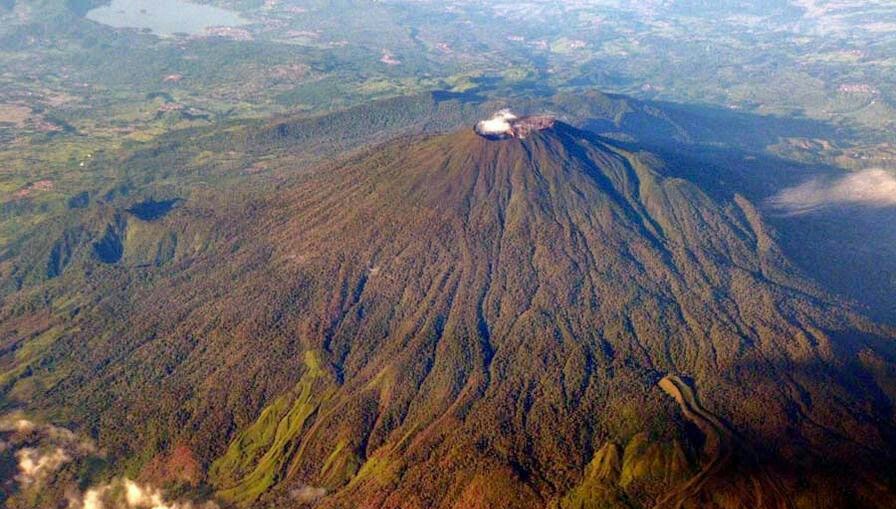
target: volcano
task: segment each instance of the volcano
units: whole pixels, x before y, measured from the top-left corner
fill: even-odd
[[[266,199],[217,210],[213,248],[113,289],[96,287],[46,356],[68,376],[37,388],[27,404],[64,414],[84,428],[93,428],[110,456],[147,469],[174,450],[202,467],[202,484],[222,503],[240,507],[398,508],[690,508],[893,507],[896,380],[896,330],[867,321],[802,277],[781,252],[775,236],[751,203],[740,195],[707,194],[697,182],[668,176],[666,163],[654,155],[553,121],[518,137],[494,141],[468,129],[444,135],[399,139],[301,174]],[[210,211],[187,200],[152,225],[185,224],[208,218]]]

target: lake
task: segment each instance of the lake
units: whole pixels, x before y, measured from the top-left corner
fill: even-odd
[[[211,6],[196,4],[180,0],[112,0],[111,4],[90,10],[87,14],[87,18],[102,24],[118,28],[131,28],[148,29],[157,35],[165,36],[177,33],[198,34],[203,32],[206,28],[224,26],[231,27],[247,24],[246,20],[242,18],[235,12]]]

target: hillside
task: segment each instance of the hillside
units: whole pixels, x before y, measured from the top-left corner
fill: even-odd
[[[26,288],[6,300],[0,325],[5,403],[95,437],[109,465],[82,483],[121,473],[239,507],[513,508],[674,507],[891,507],[896,393],[896,330],[874,325],[806,280],[787,260],[753,204],[742,195],[720,196],[672,174],[659,157],[559,123],[521,139],[487,141],[468,128],[447,134],[402,138],[293,175],[267,193],[226,198],[215,193],[173,204],[156,216],[157,202],[125,212],[93,210],[90,221],[105,234],[90,243],[68,242],[70,264],[46,285]]]

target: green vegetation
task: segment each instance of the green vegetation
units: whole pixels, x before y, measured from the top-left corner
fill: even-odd
[[[212,465],[210,473],[213,483],[222,487],[218,494],[225,500],[243,504],[254,502],[283,478],[289,463],[299,451],[301,436],[309,419],[332,394],[332,388],[321,394],[314,394],[314,390],[320,390],[316,381],[326,374],[321,368],[318,356],[311,350],[305,353],[306,372],[292,393],[278,397],[272,404],[263,410],[257,421],[236,437],[223,456]],[[322,468],[322,471],[328,471],[344,444],[340,444]]]
[[[891,382],[885,367],[847,377],[825,366],[826,352],[844,336],[856,351],[873,352],[878,366],[893,362],[879,343],[893,333],[853,314],[846,305],[804,280],[787,261],[749,200],[714,183],[726,174],[686,173],[692,165],[643,152],[633,142],[617,143],[563,123],[523,140],[486,141],[467,127],[449,134],[405,137],[377,145],[378,136],[424,125],[438,130],[465,124],[496,105],[425,95],[387,100],[331,115],[234,124],[226,131],[195,129],[167,135],[153,145],[122,155],[134,176],[181,161],[183,181],[222,174],[214,186],[191,190],[167,184],[161,169],[124,195],[68,212],[8,252],[5,264],[21,278],[2,309],[5,338],[28,336],[26,321],[42,317],[34,329],[54,332],[34,343],[33,372],[15,371],[17,389],[6,394],[9,404],[26,404],[38,413],[62,415],[82,429],[94,429],[112,464],[136,478],[178,447],[208,474],[193,486],[237,507],[290,507],[301,497],[331,508],[401,500],[424,507],[445,503],[469,506],[509,501],[510,507],[649,507],[679,492],[703,501],[704,492],[685,489],[703,474],[719,508],[747,496],[751,484],[776,475],[783,491],[795,498],[806,491],[796,478],[812,479],[812,491],[827,482],[823,464],[876,465],[878,460],[854,449],[887,450],[886,424],[871,425],[864,411]],[[656,384],[666,372],[687,372],[701,391],[701,406],[746,436],[743,461],[711,463],[706,432]],[[553,111],[571,110],[591,123],[640,135],[645,116],[656,126],[686,118],[683,112],[660,113],[636,102],[596,94],[583,98],[550,97]],[[862,484],[839,482],[834,489],[867,497]],[[205,163],[206,154],[223,154],[236,164]],[[795,430],[811,447],[791,444],[786,429]],[[30,277],[20,276],[36,260],[45,260]],[[16,356],[7,356],[8,369],[20,369]],[[246,185],[242,195],[231,194],[234,184]],[[331,160],[343,146],[357,149]]]

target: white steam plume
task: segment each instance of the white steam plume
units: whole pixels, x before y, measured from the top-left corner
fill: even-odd
[[[503,134],[510,130],[512,126],[512,122],[519,118],[509,109],[502,109],[494,114],[491,118],[480,121],[475,128],[477,132],[484,135],[496,135]]]
[[[861,171],[833,180],[814,179],[794,187],[784,189],[768,200],[773,207],[790,214],[798,215],[837,205],[861,205],[875,207],[896,206],[896,177],[887,171],[875,169]]]

